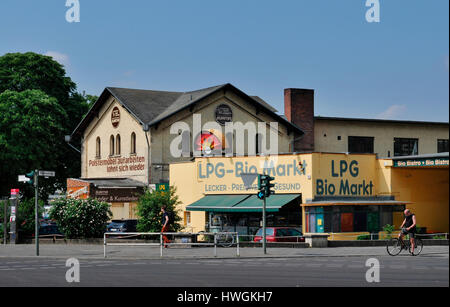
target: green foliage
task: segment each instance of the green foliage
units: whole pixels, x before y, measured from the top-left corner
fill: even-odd
[[[0,238],[3,239],[4,229],[5,225],[3,224],[4,222],[4,202],[2,201],[0,201]],[[7,232],[9,228],[10,211],[9,213],[9,200],[5,200],[5,201],[7,204],[6,221],[7,221],[6,226]],[[3,243],[3,240],[2,241],[1,243]]]
[[[171,232],[176,232],[183,228],[180,223],[181,218],[178,214],[176,208],[180,203],[176,194],[176,188],[171,185],[169,192],[165,191],[155,191],[151,192],[147,189],[139,199],[137,206],[137,214],[139,217],[137,227],[138,232],[160,232],[162,227],[162,218],[161,207],[166,205],[166,212],[174,212],[174,221],[171,223],[169,228]]]
[[[31,236],[35,233],[35,201],[34,197],[29,199],[24,199],[19,202],[17,210],[17,215],[16,224],[17,230],[21,232],[21,235],[26,237]],[[38,215],[41,219],[44,211],[44,203],[42,200],[38,200]]]
[[[95,238],[102,237],[106,229],[107,222],[111,219],[112,214],[109,204],[95,199],[89,199],[85,200],[79,199],[71,199],[61,198],[52,202],[52,207],[49,214],[50,218],[56,221],[61,232],[65,234],[66,238],[72,239],[77,238],[81,239],[86,238]]]
[[[40,90],[53,97],[64,106],[64,104],[75,90],[77,85],[68,77],[62,65],[52,59],[52,57],[38,54],[31,52],[25,53],[8,53],[0,57],[0,93],[8,90],[20,92],[27,90],[31,90],[35,89]]]
[[[0,195],[8,195],[10,188],[20,188],[27,198],[34,195],[31,186],[17,183],[17,175],[26,173],[36,169],[44,169],[56,171],[56,177],[40,181],[40,198],[46,199],[48,194],[65,187],[66,178],[80,176],[80,155],[64,142],[64,135],[69,135],[87,112],[95,96],[84,96],[76,92],[76,85],[66,74],[63,66],[48,56],[30,52],[26,53],[9,53],[0,57],[0,175]],[[79,140],[75,140],[72,145],[80,147]]]
[[[2,195],[8,195],[9,189],[18,186],[17,179],[17,175],[26,173],[37,168],[48,169],[52,170],[58,164],[59,152],[55,145],[55,139],[60,138],[64,130],[63,126],[66,119],[67,115],[63,108],[57,103],[56,99],[49,96],[39,90],[27,90],[20,92],[16,92],[8,90],[0,94],[0,174],[0,187]],[[34,195],[30,192],[31,188],[28,184],[29,195]],[[52,181],[47,180],[50,185]],[[20,189],[25,191],[26,187]]]
[[[390,239],[392,238],[392,234],[395,229],[393,225],[387,224],[384,227],[383,225],[383,230],[386,234],[386,239]]]
[[[431,238],[435,239],[447,239],[445,235],[436,235]]]
[[[359,235],[357,238],[357,240],[370,240],[371,238],[371,236],[369,235]]]

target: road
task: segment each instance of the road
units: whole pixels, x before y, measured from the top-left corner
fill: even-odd
[[[368,269],[365,262],[371,256],[346,256],[330,257],[326,256],[294,258],[178,259],[80,259],[80,283],[68,283],[65,276],[68,269],[65,259],[0,257],[0,286],[128,286],[177,287],[267,287],[354,286],[360,287],[387,286],[422,286],[434,287],[439,286],[449,287],[449,262],[448,253],[438,253],[423,256],[413,257],[406,254],[395,257],[387,256],[375,256],[380,265],[380,283],[368,283],[365,276]]]

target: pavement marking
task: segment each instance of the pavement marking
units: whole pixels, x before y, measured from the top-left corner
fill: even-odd
[[[361,265],[350,265],[352,264],[348,265],[345,267],[352,268],[364,268],[364,265],[359,264]]]
[[[449,268],[447,267],[433,267],[434,269],[439,270],[449,270]]]
[[[405,265],[389,265],[390,268],[395,269],[405,269],[408,267]]]

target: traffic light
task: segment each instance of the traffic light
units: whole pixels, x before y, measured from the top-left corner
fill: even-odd
[[[270,183],[276,178],[266,175],[259,175],[258,178],[258,188],[259,192],[258,192],[257,196],[260,200],[271,195],[275,194],[275,191],[271,189],[274,187],[274,183]]]
[[[276,179],[274,177],[266,176],[265,194],[266,197],[270,197],[268,196],[275,194],[275,191],[272,189],[275,185],[272,183],[271,182]]]
[[[31,172],[26,174],[25,176],[30,179],[30,180],[25,183],[29,184],[33,185],[34,183],[34,179],[35,171],[31,171]]]

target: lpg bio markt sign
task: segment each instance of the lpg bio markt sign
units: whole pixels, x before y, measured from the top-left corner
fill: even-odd
[[[273,160],[246,159],[248,160],[226,159],[218,159],[217,161],[207,160],[197,161],[197,179],[203,183],[203,190],[205,194],[236,193],[248,193],[257,190],[257,181],[248,189],[244,185],[241,177],[241,173],[256,173],[269,175],[275,177],[274,190],[280,193],[300,193],[300,189],[306,182],[306,171],[307,163],[304,159],[302,162],[294,158],[286,159],[279,158],[275,163]]]
[[[100,166],[106,167],[106,172],[110,173],[125,172],[141,171],[145,169],[145,157],[137,156],[136,157],[122,158],[116,157],[118,158],[111,158],[103,160],[89,160],[89,167],[102,167]]]
[[[372,196],[374,193],[373,173],[361,174],[362,165],[356,160],[331,160],[328,169],[327,177],[323,178],[319,178],[315,180],[315,195],[320,196]],[[366,170],[371,168],[364,167]]]

